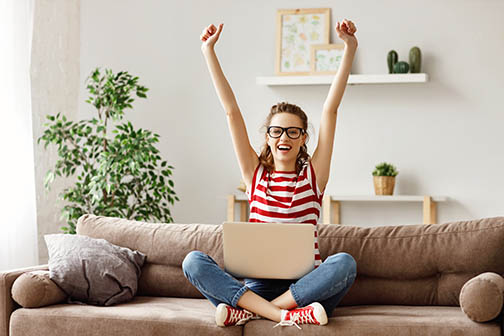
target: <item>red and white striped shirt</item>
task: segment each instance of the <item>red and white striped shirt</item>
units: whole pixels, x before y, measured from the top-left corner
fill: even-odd
[[[323,194],[318,188],[314,171],[310,161],[302,169],[298,176],[296,172],[274,171],[271,175],[261,163],[256,168],[250,189],[247,189],[247,194],[250,206],[250,211],[249,222],[286,223],[310,223],[315,225],[314,250],[315,262],[315,268],[321,264],[321,259],[318,244],[318,235],[316,226],[320,215]]]

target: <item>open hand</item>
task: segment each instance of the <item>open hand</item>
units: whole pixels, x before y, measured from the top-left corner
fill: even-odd
[[[205,48],[212,47],[212,49],[219,38],[219,37],[222,31],[223,25],[223,23],[221,23],[218,29],[212,24],[207,27],[203,29],[202,33],[200,36],[201,41],[203,42],[201,48]]]
[[[357,40],[354,34],[356,32],[356,28],[353,22],[349,20],[345,19],[340,23],[338,20],[336,27],[335,25],[335,30],[338,35],[339,38],[344,41],[345,45],[353,47],[357,47]]]

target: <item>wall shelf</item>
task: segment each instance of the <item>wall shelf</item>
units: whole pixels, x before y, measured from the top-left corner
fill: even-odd
[[[343,201],[369,201],[408,202],[423,202],[423,224],[437,224],[437,202],[445,202],[450,199],[445,196],[413,195],[393,195],[389,196],[369,195],[325,195],[322,202],[322,223],[327,224],[340,224],[340,203]],[[228,200],[227,221],[235,221],[234,210],[236,204],[240,204],[240,221],[248,221],[248,199],[244,193],[239,195],[228,195]]]
[[[348,80],[348,85],[377,84],[390,84],[423,83],[428,82],[428,75],[424,73],[406,74],[350,74]],[[273,86],[306,85],[330,85],[334,79],[334,75],[293,76],[284,75],[286,76],[260,76],[256,77],[256,84],[260,85]]]
[[[448,197],[444,196],[414,195],[397,195],[383,196],[379,195],[349,196],[345,196],[325,195],[322,202],[322,222],[325,224],[341,224],[341,218],[340,211],[342,201],[377,201],[410,202],[423,202],[423,224],[437,224],[437,202],[444,202],[448,200]]]
[[[418,195],[392,195],[388,196],[384,195],[383,196],[379,195],[361,195],[363,196],[357,195],[347,196],[329,195],[332,201],[376,201],[413,202],[423,202],[425,196]],[[444,202],[448,200],[448,197],[444,196],[430,196],[434,202]]]

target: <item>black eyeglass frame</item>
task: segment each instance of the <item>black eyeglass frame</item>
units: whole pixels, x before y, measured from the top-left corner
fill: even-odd
[[[267,134],[272,138],[279,138],[283,135],[284,131],[290,139],[298,139],[302,136],[301,135],[305,134],[305,130],[303,128],[297,127],[289,127],[285,128],[278,126],[269,126],[267,129]],[[282,130],[282,131],[279,136],[272,136],[270,133],[270,129],[272,128],[277,128]],[[300,131],[300,132],[299,136],[294,138],[289,135],[289,129],[296,129]]]

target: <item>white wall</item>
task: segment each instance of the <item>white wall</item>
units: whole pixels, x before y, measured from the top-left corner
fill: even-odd
[[[73,186],[74,180],[57,177],[49,190],[44,190],[44,180],[47,171],[53,169],[59,157],[56,145],[53,144],[44,149],[44,140],[37,144],[37,140],[43,133],[46,128],[43,124],[47,122],[46,115],[56,115],[59,111],[70,120],[76,120],[78,107],[79,95],[78,88],[81,81],[79,77],[79,0],[35,0],[33,31],[32,59],[31,66],[33,138],[35,169],[39,261],[40,265],[48,262],[48,253],[44,239],[45,234],[61,232],[60,228],[67,225],[65,220],[60,218],[62,209],[66,203],[57,199],[63,189]]]
[[[237,192],[240,175],[224,114],[212,85],[200,47],[199,35],[206,24],[224,22],[224,30],[216,47],[223,69],[234,91],[245,119],[252,144],[259,151],[262,137],[259,130],[271,106],[280,101],[296,103],[306,111],[317,134],[321,111],[329,86],[268,87],[255,85],[256,76],[274,74],[276,10],[282,8],[332,7],[332,24],[347,17],[356,23],[359,46],[352,73],[387,73],[386,56],[389,50],[396,49],[400,60],[408,61],[408,50],[415,45],[421,48],[423,58],[422,71],[428,73],[430,80],[425,84],[348,86],[339,111],[330,180],[326,191],[330,194],[374,194],[371,172],[380,161],[394,162],[400,172],[397,178],[395,194],[442,195],[453,199],[438,206],[438,222],[504,215],[504,150],[504,117],[502,103],[504,69],[502,59],[504,52],[504,2],[497,0],[434,1],[406,2],[397,0],[381,1],[230,1],[179,1],[87,0],[81,2],[80,89],[80,118],[89,117],[95,112],[85,101],[84,80],[95,66],[127,71],[140,77],[141,83],[150,88],[147,100],[137,101],[126,117],[138,128],[146,128],[161,134],[160,148],[163,157],[175,166],[175,189],[181,200],[172,210],[177,223],[219,223],[226,219],[226,194]],[[373,225],[422,223],[422,204],[343,203],[342,223]],[[312,133],[309,149],[313,150],[317,136]],[[331,44],[339,41],[331,31]]]

